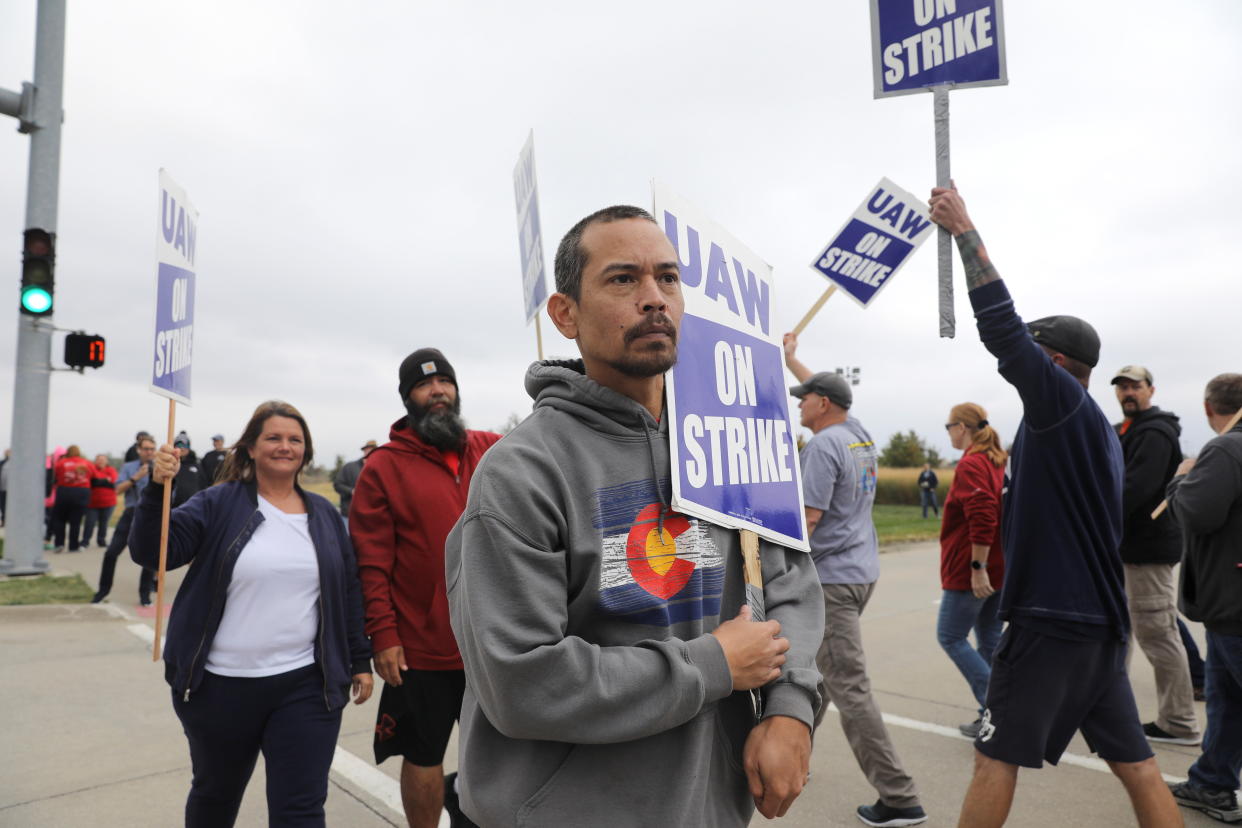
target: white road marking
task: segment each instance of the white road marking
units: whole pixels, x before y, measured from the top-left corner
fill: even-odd
[[[148,646],[154,646],[154,629],[147,625],[142,623],[133,623],[126,626],[127,630],[145,642]]]
[[[882,720],[889,725],[929,733],[959,740],[973,742],[974,740],[964,736],[955,728],[921,721],[893,714],[882,713]],[[1106,762],[1098,758],[1065,752],[1060,759],[1060,763],[1112,773]],[[1179,783],[1187,780],[1183,777],[1179,777],[1168,774],[1161,774],[1165,781],[1172,783]],[[830,704],[827,710],[840,714],[835,705]]]

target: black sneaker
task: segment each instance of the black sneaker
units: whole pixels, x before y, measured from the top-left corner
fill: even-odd
[[[915,806],[903,808],[894,808],[886,805],[878,799],[875,804],[860,806],[857,810],[858,818],[867,825],[881,827],[911,826],[923,823],[928,818],[922,806]]]
[[[1198,810],[1219,821],[1232,824],[1242,822],[1242,809],[1239,808],[1235,791],[1210,789],[1198,787],[1189,782],[1169,783],[1169,789],[1177,803],[1182,806]]]
[[[962,735],[971,739],[977,738],[982,728],[982,718],[978,718],[971,723],[959,725],[958,729]]]
[[[1175,736],[1158,727],[1155,722],[1144,723],[1142,729],[1148,741],[1181,745],[1198,745],[1202,738],[1197,734],[1192,736],[1184,737]]]
[[[97,604],[102,602],[106,596],[104,593],[96,592],[92,598],[91,601],[92,604]]]
[[[458,796],[455,789],[455,782],[458,774],[454,772],[446,776],[444,780],[444,808],[450,819],[450,828],[461,828],[472,824],[465,816],[460,808]]]

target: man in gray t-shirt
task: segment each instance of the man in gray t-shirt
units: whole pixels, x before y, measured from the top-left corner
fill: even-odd
[[[796,358],[797,338],[786,333],[784,344],[787,366],[801,383],[789,390],[799,401],[801,425],[814,433],[800,453],[806,517],[812,555],[825,597],[825,636],[815,659],[824,680],[824,697],[836,705],[843,730],[862,771],[880,796],[876,804],[858,807],[859,819],[872,826],[915,825],[927,819],[911,778],[902,768],[870,690],[861,638],[860,617],[879,577],[878,542],[871,515],[875,497],[878,455],[870,434],[850,412],[853,390],[840,374],[813,373]]]

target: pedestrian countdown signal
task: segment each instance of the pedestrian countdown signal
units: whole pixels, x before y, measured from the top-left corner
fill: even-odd
[[[69,367],[81,369],[86,367],[97,368],[103,366],[105,359],[105,339],[99,335],[79,333],[71,333],[66,336],[64,360]]]

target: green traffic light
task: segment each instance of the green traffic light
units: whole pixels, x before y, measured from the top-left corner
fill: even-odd
[[[27,287],[22,291],[21,298],[22,307],[29,313],[38,315],[50,312],[53,302],[52,295],[46,289],[39,287]]]

